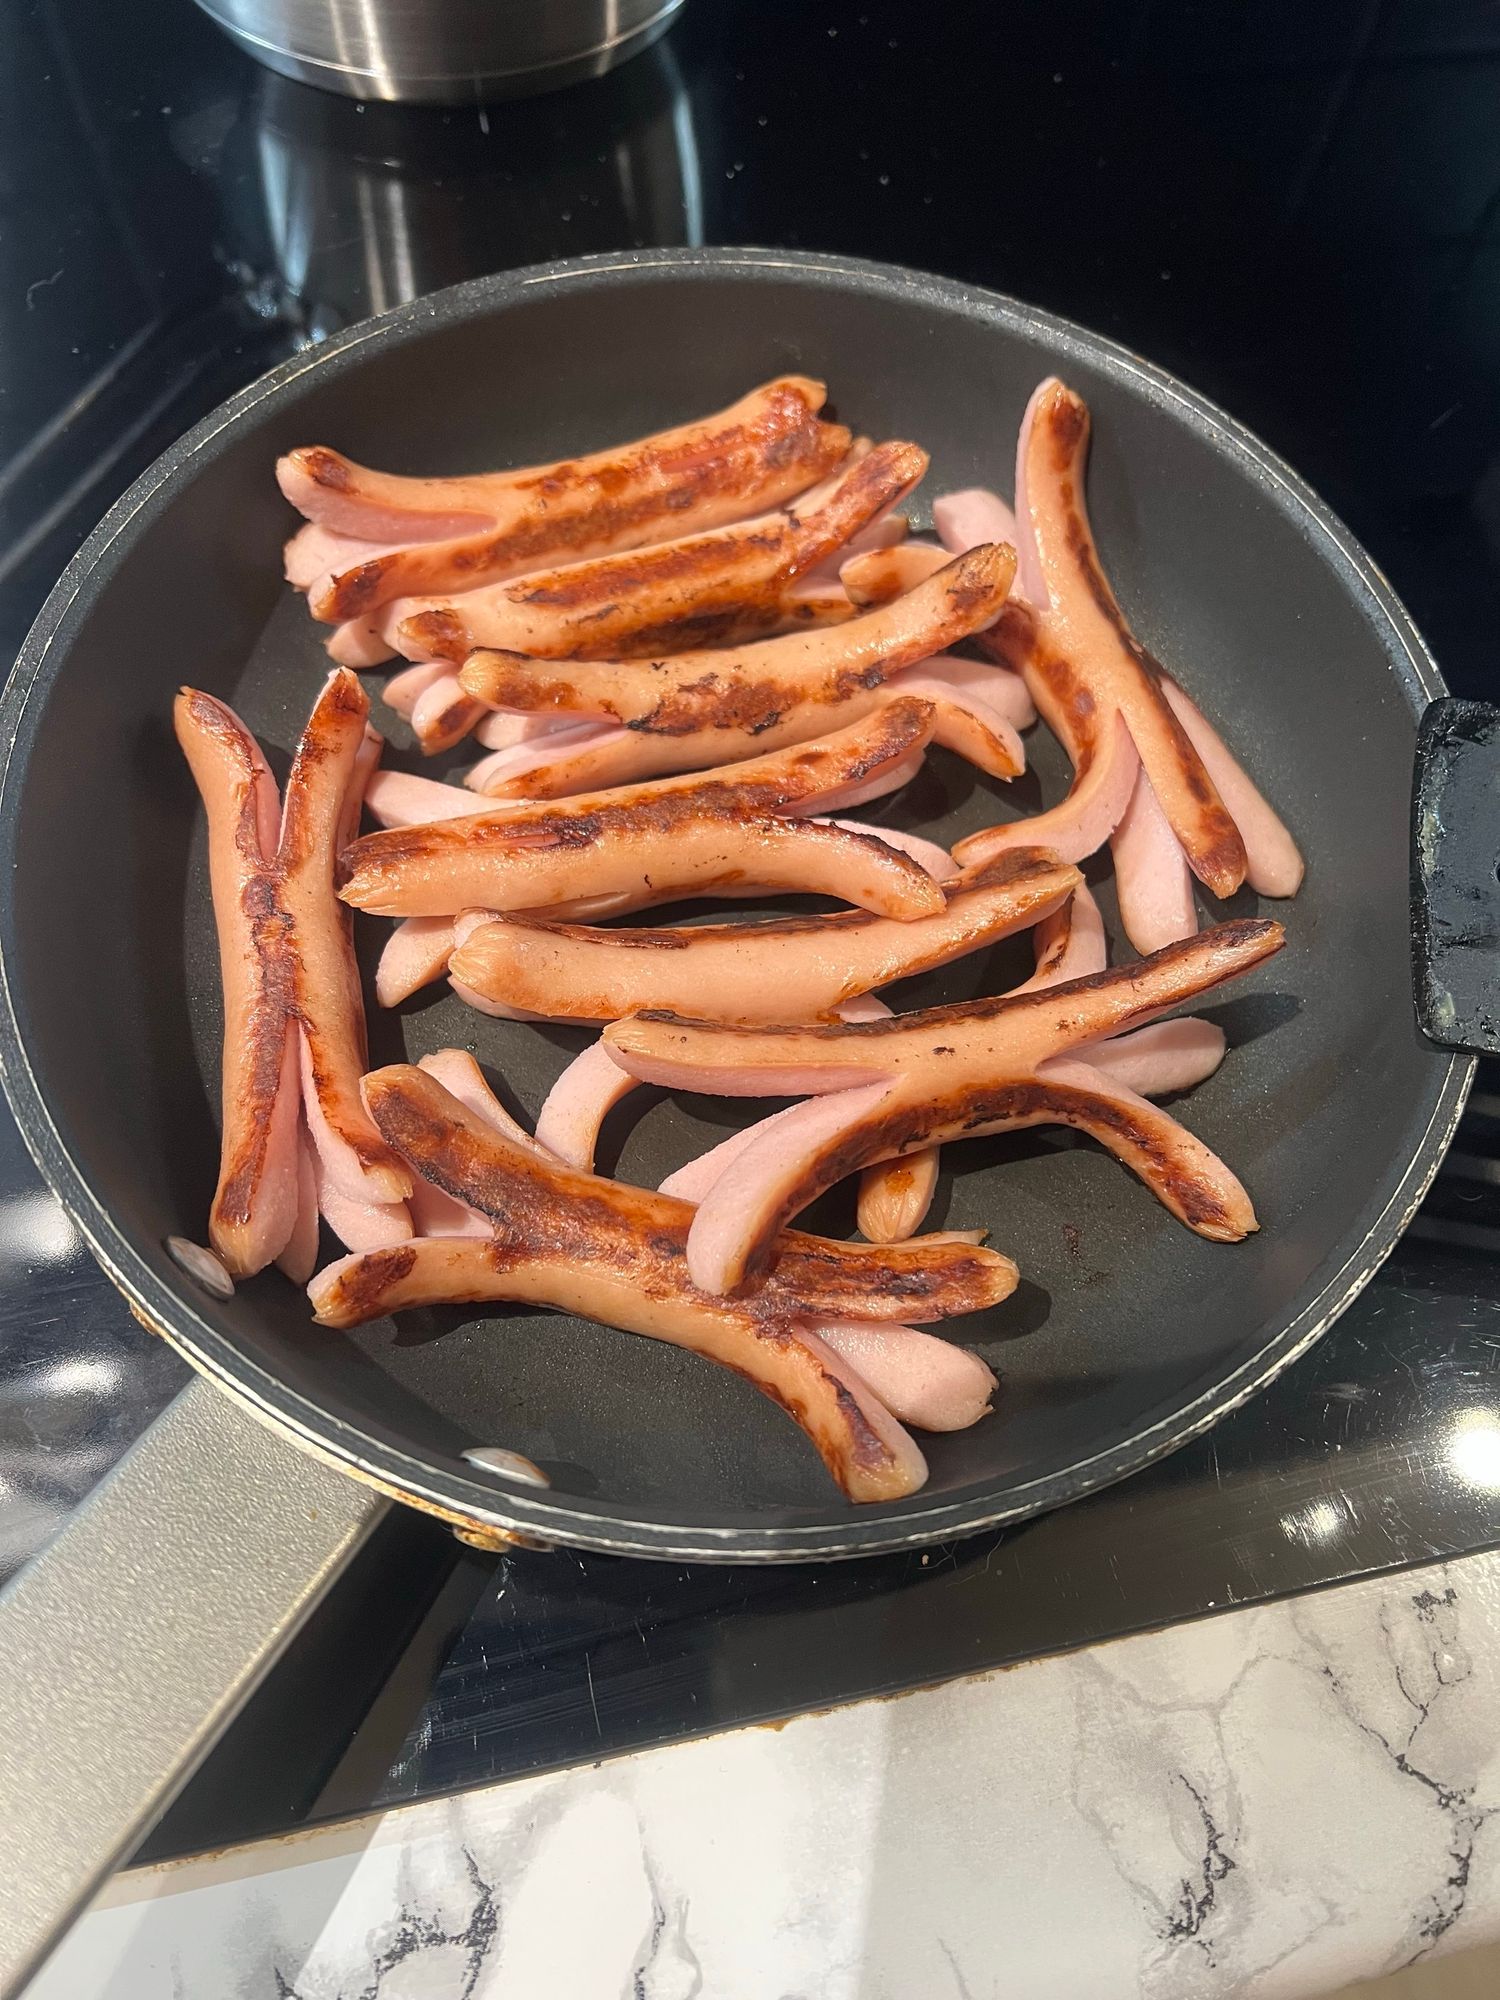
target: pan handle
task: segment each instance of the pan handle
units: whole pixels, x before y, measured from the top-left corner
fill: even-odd
[[[1445,697],[1429,704],[1419,726],[1413,793],[1411,891],[1414,991],[1418,1022],[1424,1034],[1439,1045],[1476,1054],[1500,1054],[1500,713],[1495,704]]]
[[[102,1881],[137,1845],[392,1503],[320,1464],[242,1412],[208,1382],[195,1378],[57,1535],[0,1596],[0,1872],[7,1915],[0,1929],[0,1997],[18,1995]]]

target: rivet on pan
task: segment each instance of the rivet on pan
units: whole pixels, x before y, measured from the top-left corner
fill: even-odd
[[[522,1454],[503,1447],[480,1447],[465,1450],[462,1455],[465,1460],[476,1467],[537,1486],[549,1487],[551,1483],[549,1476]]]
[[[534,1553],[555,1553],[555,1545],[517,1532],[477,1523],[470,1525],[453,1527],[451,1533],[460,1543],[488,1554],[507,1555],[518,1550]]]
[[[234,1282],[224,1265],[212,1251],[178,1235],[169,1235],[164,1240],[164,1246],[175,1263],[211,1295],[219,1300],[228,1300],[234,1296]]]

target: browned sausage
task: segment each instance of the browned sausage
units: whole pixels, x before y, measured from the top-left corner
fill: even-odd
[[[1090,1132],[1140,1176],[1167,1208],[1202,1236],[1235,1241],[1258,1227],[1250,1199],[1228,1168],[1165,1113],[1089,1065],[1085,1043],[1138,1026],[1273,955],[1285,942],[1281,925],[1249,919],[1219,926],[1143,961],[1043,990],[855,1024],[807,1028],[734,1027],[645,1014],[607,1029],[603,1040],[623,1066],[642,1080],[719,1095],[809,1095],[809,1101],[769,1118],[709,1189],[699,1206],[688,1250],[694,1281],[711,1293],[731,1290],[764,1268],[777,1233],[808,1201],[864,1165],[956,1139],[1052,1121]]]
[[[850,452],[850,432],[817,418],[826,394],[823,384],[788,376],[764,385],[717,415],[613,449],[557,464],[458,479],[410,479],[372,471],[321,445],[296,450],[280,461],[276,473],[285,497],[323,528],[378,544],[403,544],[311,582],[308,601],[315,616],[333,623],[367,615],[394,597],[462,590],[552,563],[587,558],[734,521],[789,499],[830,472]]]

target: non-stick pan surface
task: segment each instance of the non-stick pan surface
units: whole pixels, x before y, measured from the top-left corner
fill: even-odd
[[[1470,1064],[1426,1045],[1413,1023],[1408,952],[1406,814],[1417,713],[1442,687],[1417,635],[1368,559],[1284,466],[1206,403],[1118,348],[1006,299],[876,266],[729,250],[601,259],[496,277],[415,303],[288,363],[192,432],[123,499],[66,573],[29,639],[3,704],[0,893],[5,1083],[42,1167],[112,1274],[201,1367],[305,1441],[416,1501],[474,1520],[616,1551],[742,1560],[851,1554],[952,1535],[1074,1497],[1174,1447],[1254,1390],[1317,1336],[1379,1262],[1417,1203],[1457,1119]],[[1096,1146],[1047,1132],[947,1149],[938,1218],[986,1227],[1025,1273],[1017,1297],[962,1328],[1003,1379],[995,1415],[967,1433],[927,1441],[931,1483],[905,1502],[850,1509],[792,1424],[739,1379],[676,1350],[551,1314],[445,1310],[338,1336],[312,1326],[304,1298],[273,1271],[219,1305],[184,1280],[161,1246],[171,1231],[201,1236],[215,1173],[219,1004],[200,815],[169,726],[172,692],[186,680],[228,697],[284,761],[327,665],[303,605],[280,580],[279,545],[292,524],[271,477],[278,452],[318,440],[390,469],[438,473],[554,458],[700,414],[787,368],[828,378],[839,416],[870,435],[915,437],[933,453],[925,494],[980,482],[1008,488],[1015,431],[1029,389],[1055,370],[1086,395],[1095,417],[1089,500],[1105,559],[1131,620],[1222,729],[1289,820],[1311,861],[1283,955],[1214,1005],[1233,1049],[1182,1116],[1241,1173],[1260,1209],[1261,1234],[1233,1249],[1196,1240]],[[371,1019],[374,1059],[470,1045],[525,1118],[587,1034],[484,1020],[448,996]],[[1066,767],[1044,730],[1032,733],[1036,772],[1007,790],[938,752],[915,785],[871,813],[948,838],[1059,795]],[[745,1109],[642,1092],[611,1124],[602,1164],[648,1182],[719,1136]],[[1024,952],[976,958],[892,996],[905,1005],[997,990]],[[481,1444],[514,1447],[546,1469],[546,1493],[474,1471],[462,1453]],[[360,920],[367,955],[388,927]]]

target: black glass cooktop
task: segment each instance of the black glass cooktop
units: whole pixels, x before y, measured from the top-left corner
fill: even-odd
[[[262,73],[184,0],[119,10],[76,0],[17,0],[0,11],[0,652],[8,660],[52,580],[102,510],[163,446],[226,394],[295,348],[401,299],[482,272],[590,250],[699,242],[804,246],[885,258],[975,280],[1079,319],[1175,370],[1258,431],[1322,491],[1393,578],[1457,692],[1500,698],[1500,6],[1479,0],[1275,0],[1231,9],[1211,0],[1073,0],[999,9],[986,0],[693,0],[667,40],[614,78],[527,104],[421,112],[344,104]],[[1500,1077],[1484,1078],[1436,1192],[1384,1271],[1331,1334],[1266,1394],[1168,1462],[1056,1515],[925,1554],[793,1571],[680,1569],[561,1554],[478,1558],[417,1517],[395,1515],[153,1838],[152,1853],[181,1851],[562,1762],[950,1676],[1228,1605],[1500,1542]],[[181,1364],[140,1330],[86,1256],[0,1113],[0,1573],[39,1546],[177,1387]]]

